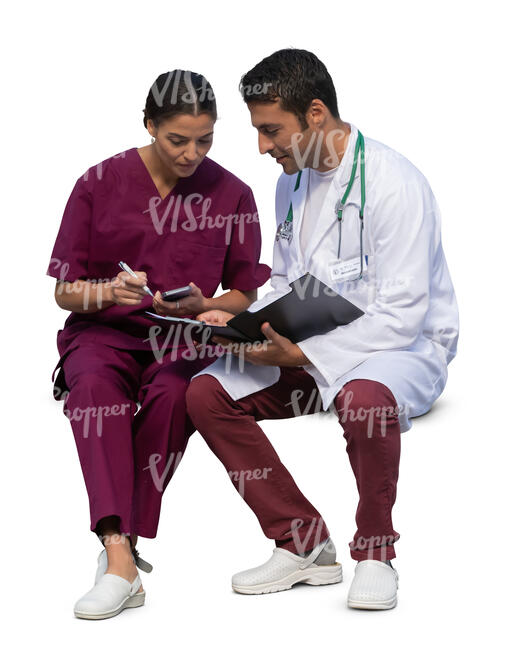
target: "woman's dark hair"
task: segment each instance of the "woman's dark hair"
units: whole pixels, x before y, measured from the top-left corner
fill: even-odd
[[[313,99],[320,99],[327,107],[334,117],[339,118],[337,99],[333,81],[324,64],[311,52],[304,50],[290,48],[280,50],[265,58],[244,75],[241,79],[239,88],[245,102],[272,102],[279,98],[281,108],[296,114],[303,129],[307,128],[305,115]]]
[[[197,115],[206,113],[212,116],[215,122],[217,118],[217,111],[215,98],[212,87],[204,76],[194,72],[183,70],[176,70],[160,74],[151,87],[145,105],[143,122],[147,129],[147,119],[152,120],[157,129],[161,122],[175,115],[182,114],[188,114]]]

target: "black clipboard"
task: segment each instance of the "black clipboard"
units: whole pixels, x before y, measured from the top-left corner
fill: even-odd
[[[193,339],[208,342],[214,334],[236,342],[249,343],[267,340],[259,326],[268,321],[275,331],[296,343],[316,335],[324,334],[339,326],[348,324],[365,314],[362,310],[312,275],[308,273],[289,284],[291,291],[275,301],[255,312],[245,311],[237,315],[228,321],[226,326],[215,326],[199,321],[170,317],[158,317],[159,320],[182,323],[191,326],[190,331]],[[158,316],[150,312],[145,312],[151,316]]]

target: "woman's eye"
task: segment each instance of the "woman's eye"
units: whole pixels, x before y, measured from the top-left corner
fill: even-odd
[[[178,141],[170,139],[170,142],[175,146],[180,146],[186,143],[183,141]]]
[[[209,139],[204,139],[198,141],[202,144],[210,144],[211,140],[211,138]]]

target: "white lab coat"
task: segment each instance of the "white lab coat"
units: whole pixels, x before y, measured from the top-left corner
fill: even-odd
[[[291,199],[293,206],[293,240],[275,240],[271,280],[272,290],[248,308],[255,311],[289,291],[288,283],[309,272],[362,309],[366,314],[348,325],[339,327],[326,334],[311,337],[297,344],[312,363],[304,367],[313,377],[321,394],[323,409],[334,409],[333,398],[348,381],[361,378],[382,382],[391,390],[398,404],[401,432],[411,428],[411,418],[426,413],[444,389],[447,377],[447,366],[456,354],[459,324],[456,298],[441,244],[440,211],[426,178],[410,161],[382,143],[365,137],[366,199],[364,213],[363,248],[369,260],[362,280],[333,282],[328,263],[337,260],[338,230],[335,209],[336,201],[342,197],[350,177],[358,128],[352,124],[348,145],[327,194],[307,251],[300,250],[300,228],[306,197],[308,169],[303,170],[298,190],[293,192],[297,174],[279,176],[276,192],[276,213],[277,225],[285,220]],[[234,400],[239,399],[276,383],[280,375],[279,367],[259,366],[244,362],[228,353],[196,375],[209,374],[214,375]],[[347,260],[359,257],[360,166],[358,161],[354,183],[343,212],[341,251],[340,259]]]

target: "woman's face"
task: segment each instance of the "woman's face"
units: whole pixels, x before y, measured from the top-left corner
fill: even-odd
[[[183,114],[174,116],[161,122],[158,129],[149,129],[155,140],[154,147],[163,164],[179,177],[187,177],[193,174],[212,146],[214,122],[213,118],[207,114],[196,115]]]

